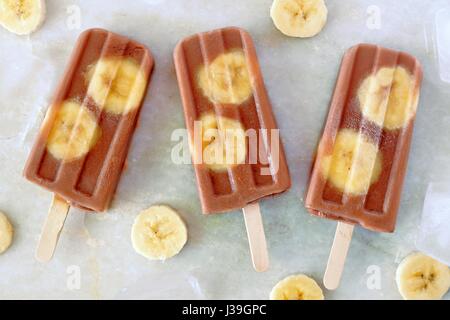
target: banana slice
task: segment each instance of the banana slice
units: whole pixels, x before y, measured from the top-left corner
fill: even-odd
[[[246,136],[244,128],[240,122],[226,117],[217,117],[213,114],[208,113],[201,116],[200,120],[202,127],[202,146],[203,163],[207,165],[212,171],[220,171],[225,170],[230,167],[245,162],[247,149],[246,144]]]
[[[247,100],[252,94],[252,88],[250,76],[245,55],[242,50],[235,50],[222,54],[215,58],[211,64],[201,66],[197,74],[197,79],[198,85],[206,97],[214,103],[231,104],[240,104]]]
[[[58,112],[47,142],[47,149],[55,158],[66,161],[74,160],[87,154],[92,147],[96,144],[101,135],[101,130],[97,124],[96,120],[93,114],[85,107],[76,102],[67,100],[63,102]]]
[[[413,78],[409,72],[403,67],[389,68],[385,67],[378,70],[376,73],[369,76],[363,81],[358,91],[358,100],[364,117],[389,130],[394,130],[405,126],[414,115],[416,111],[418,99],[417,91],[414,95],[414,83]]]
[[[187,229],[183,221],[174,210],[167,206],[153,206],[148,209],[140,213],[135,220],[132,230],[131,238],[134,249],[140,254],[151,260],[164,260],[174,256],[179,253],[184,246],[187,240]]]
[[[270,11],[270,15],[277,29],[287,36],[305,38],[314,36],[320,32],[326,24],[328,11],[326,6],[323,0],[274,0]]]
[[[86,75],[86,79],[88,83],[88,93],[98,106],[114,114],[125,114],[139,106],[145,93],[147,82],[145,74],[137,63],[133,60],[129,58],[108,57],[101,59],[94,64],[88,67]]]
[[[37,30],[41,25],[45,19],[46,10],[45,1],[43,0],[0,0],[0,24],[9,31],[19,35],[27,35]]]
[[[0,254],[4,253],[10,246],[12,242],[14,230],[12,225],[5,214],[1,212],[0,213]]]
[[[398,267],[396,274],[396,281],[400,293],[405,300],[432,300],[441,299],[448,291],[450,287],[450,271],[449,267],[421,253],[414,253],[405,258]]]
[[[315,280],[311,278],[301,274],[299,275],[293,275],[286,278],[280,281],[272,290],[270,294],[270,300],[324,300],[324,296],[322,290],[318,285]]]
[[[365,136],[351,129],[343,129],[338,132],[334,146],[332,155],[325,156],[321,162],[321,169],[324,176],[335,187],[342,192],[347,194],[360,195],[367,193],[370,185],[377,181],[381,172],[382,166],[382,157],[376,145],[368,140]]]

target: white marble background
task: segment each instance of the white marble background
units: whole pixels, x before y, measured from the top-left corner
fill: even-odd
[[[336,292],[325,291],[326,299],[400,299],[394,280],[396,268],[401,258],[413,250],[426,189],[430,182],[450,181],[450,85],[440,80],[437,68],[433,21],[435,11],[450,4],[447,0],[428,1],[416,0],[389,1],[327,0],[330,21],[317,37],[306,40],[287,38],[275,29],[269,16],[270,0],[143,0],[139,1],[99,0],[48,0],[48,18],[42,29],[29,37],[18,37],[0,28],[0,209],[8,214],[14,224],[16,232],[13,246],[0,259],[0,298],[65,299],[160,298],[265,299],[277,281],[292,273],[306,273],[320,282],[337,223],[308,215],[302,201],[311,160],[326,116],[341,57],[347,48],[359,42],[370,42],[410,52],[423,62],[425,76],[397,229],[394,234],[382,234],[356,229],[341,286]],[[293,181],[292,189],[281,196],[261,202],[271,261],[270,271],[259,275],[252,268],[242,215],[235,213],[205,217],[201,213],[192,166],[177,166],[170,161],[171,146],[170,135],[174,129],[185,127],[172,59],[172,50],[179,40],[194,33],[234,24],[248,29],[254,38],[268,89],[284,142]],[[85,215],[72,208],[61,237],[55,259],[48,264],[41,264],[34,260],[34,251],[51,198],[50,193],[24,180],[21,175],[25,160],[54,89],[59,80],[78,34],[89,27],[102,27],[131,37],[149,46],[156,58],[156,69],[129,155],[130,166],[124,173],[111,209],[105,214]],[[188,224],[190,241],[179,255],[165,262],[151,262],[135,253],[130,242],[131,225],[139,211],[155,203],[166,203],[177,209]],[[381,272],[380,288],[367,287],[370,265]],[[371,22],[371,10],[380,10],[381,22],[377,30]],[[78,29],[71,17],[79,9],[81,13],[81,23]],[[79,271],[81,277],[79,289],[74,278]]]

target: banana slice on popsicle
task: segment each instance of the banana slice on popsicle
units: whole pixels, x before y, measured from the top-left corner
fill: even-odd
[[[0,24],[9,31],[19,35],[27,35],[37,30],[41,25],[45,19],[46,10],[45,1],[43,0],[0,0]]]
[[[203,161],[211,170],[220,171],[225,170],[230,167],[245,162],[247,150],[246,149],[246,139],[245,130],[243,126],[239,121],[225,117],[216,117],[213,113],[203,115],[200,119],[202,126],[202,149]]]
[[[416,111],[418,99],[418,93],[414,91],[414,83],[412,75],[406,69],[402,67],[391,68],[387,67],[383,67],[374,74],[368,76],[362,83],[358,91],[358,100],[364,117],[389,130],[394,130],[405,126],[414,115]]]
[[[299,274],[301,275],[293,275],[286,278],[277,283],[270,293],[270,300],[324,300],[324,296],[322,290],[318,285],[315,280],[305,275]]]
[[[252,87],[246,59],[244,52],[240,49],[224,53],[215,58],[210,64],[204,65],[199,69],[197,76],[197,82],[204,95],[212,102],[226,104],[240,104],[246,101],[252,94]]]
[[[270,15],[277,29],[287,36],[305,38],[314,36],[320,32],[326,24],[328,11],[326,6],[323,0],[274,0],[270,11]]]
[[[174,210],[167,206],[153,206],[148,209],[140,213],[135,220],[132,230],[131,238],[134,249],[140,254],[149,259],[154,260],[164,260],[174,256],[179,253],[187,241],[187,229],[185,224],[180,217]]]
[[[368,140],[363,134],[351,129],[343,129],[338,132],[332,154],[323,158],[321,165],[322,173],[332,185],[342,192],[350,194],[360,195],[366,193],[371,185],[378,180],[382,167],[382,157],[376,145]]]
[[[449,267],[432,258],[420,253],[414,253],[405,258],[398,267],[396,275],[396,282],[401,295],[406,300],[432,300],[441,299],[448,291],[450,287],[450,271]]]
[[[74,101],[67,100],[62,103],[47,141],[47,149],[55,158],[66,161],[70,161],[83,156],[88,153],[91,148],[96,144],[101,135],[101,130],[97,123],[95,118],[91,111],[84,106]]]
[[[145,73],[135,61],[129,58],[107,57],[101,59],[89,67],[86,74],[86,80],[88,83],[88,95],[91,96],[99,108],[104,108],[105,110],[114,114],[125,114],[134,109],[139,107],[147,86],[147,81]]]

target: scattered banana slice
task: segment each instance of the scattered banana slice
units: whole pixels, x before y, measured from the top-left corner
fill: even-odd
[[[405,126],[414,115],[416,111],[418,100],[418,93],[414,93],[414,83],[413,78],[409,72],[403,67],[389,68],[383,67],[374,74],[367,77],[362,83],[358,91],[358,97],[363,116],[379,125],[389,130],[394,130]]]
[[[207,165],[211,170],[218,171],[225,170],[231,166],[243,163],[245,162],[247,149],[246,146],[246,136],[244,128],[240,122],[226,117],[217,117],[213,114],[209,113],[202,115],[200,119],[202,128],[202,146],[203,163]]]
[[[305,275],[299,274],[301,275],[293,275],[286,278],[277,283],[270,293],[270,299],[273,300],[324,300],[324,296],[322,290],[318,285],[315,280]]]
[[[179,253],[184,246],[187,240],[187,229],[183,221],[174,210],[167,206],[153,206],[148,209],[140,213],[135,220],[132,230],[131,238],[134,249],[140,254],[151,260],[164,260],[174,256]]]
[[[4,213],[0,212],[0,254],[4,253],[10,246],[12,242],[13,238],[14,229],[7,217]]]
[[[377,181],[381,172],[382,166],[382,156],[378,151],[378,147],[367,139],[364,135],[351,129],[343,129],[338,132],[332,154],[324,157],[321,163],[322,174],[340,191],[349,194],[361,195],[367,193],[370,185]]]
[[[147,82],[145,74],[142,70],[137,62],[129,58],[108,57],[101,59],[94,64],[88,67],[86,75],[86,79],[88,83],[88,93],[98,106],[114,114],[125,114],[139,106],[146,90]]]
[[[252,87],[249,72],[245,55],[242,50],[232,50],[232,51],[222,54],[215,58],[211,64],[201,66],[197,74],[197,79],[198,85],[201,89],[204,95],[213,102],[227,104],[240,104],[247,100],[252,95]]]
[[[85,107],[76,102],[67,100],[63,102],[59,110],[47,141],[47,150],[57,159],[68,161],[78,158],[86,154],[97,142],[101,134],[101,130],[97,124],[96,120],[93,114]]]
[[[448,291],[450,287],[450,271],[449,267],[421,253],[414,253],[405,258],[398,267],[396,275],[396,282],[401,295],[406,300],[432,300],[441,299]]]
[[[9,31],[19,35],[27,35],[37,30],[41,25],[45,19],[46,10],[45,1],[43,0],[0,0],[0,24]]]
[[[306,37],[313,37],[321,31],[326,23],[328,11],[326,6],[323,0],[274,0],[270,12],[271,17],[276,27],[284,34],[288,36],[305,38]]]

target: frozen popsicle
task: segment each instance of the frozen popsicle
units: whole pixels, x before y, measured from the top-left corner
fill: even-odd
[[[265,270],[268,264],[264,232],[257,202],[264,197],[283,192],[290,187],[290,177],[282,145],[268,95],[266,91],[253,42],[249,34],[242,29],[231,27],[194,35],[180,42],[174,52],[174,58],[178,80],[191,147],[199,194],[204,214],[219,213],[243,208],[255,268],[260,271]]]
[[[333,289],[337,287],[353,229],[354,223],[370,230],[382,232],[393,232],[395,225],[407,163],[422,76],[422,71],[419,61],[409,54],[368,44],[360,44],[349,49],[344,56],[323,134],[319,144],[316,158],[313,167],[305,204],[306,208],[313,214],[339,221],[338,228],[324,281],[327,287]]]
[[[24,174],[27,179],[56,194],[41,238],[38,254],[39,260],[49,260],[52,255],[57,239],[70,205],[91,211],[102,211],[106,210],[113,196],[125,163],[131,138],[134,132],[153,66],[153,59],[148,49],[142,45],[125,37],[100,29],[91,29],[82,33],[78,40],[67,68],[43,122],[25,167]]]

